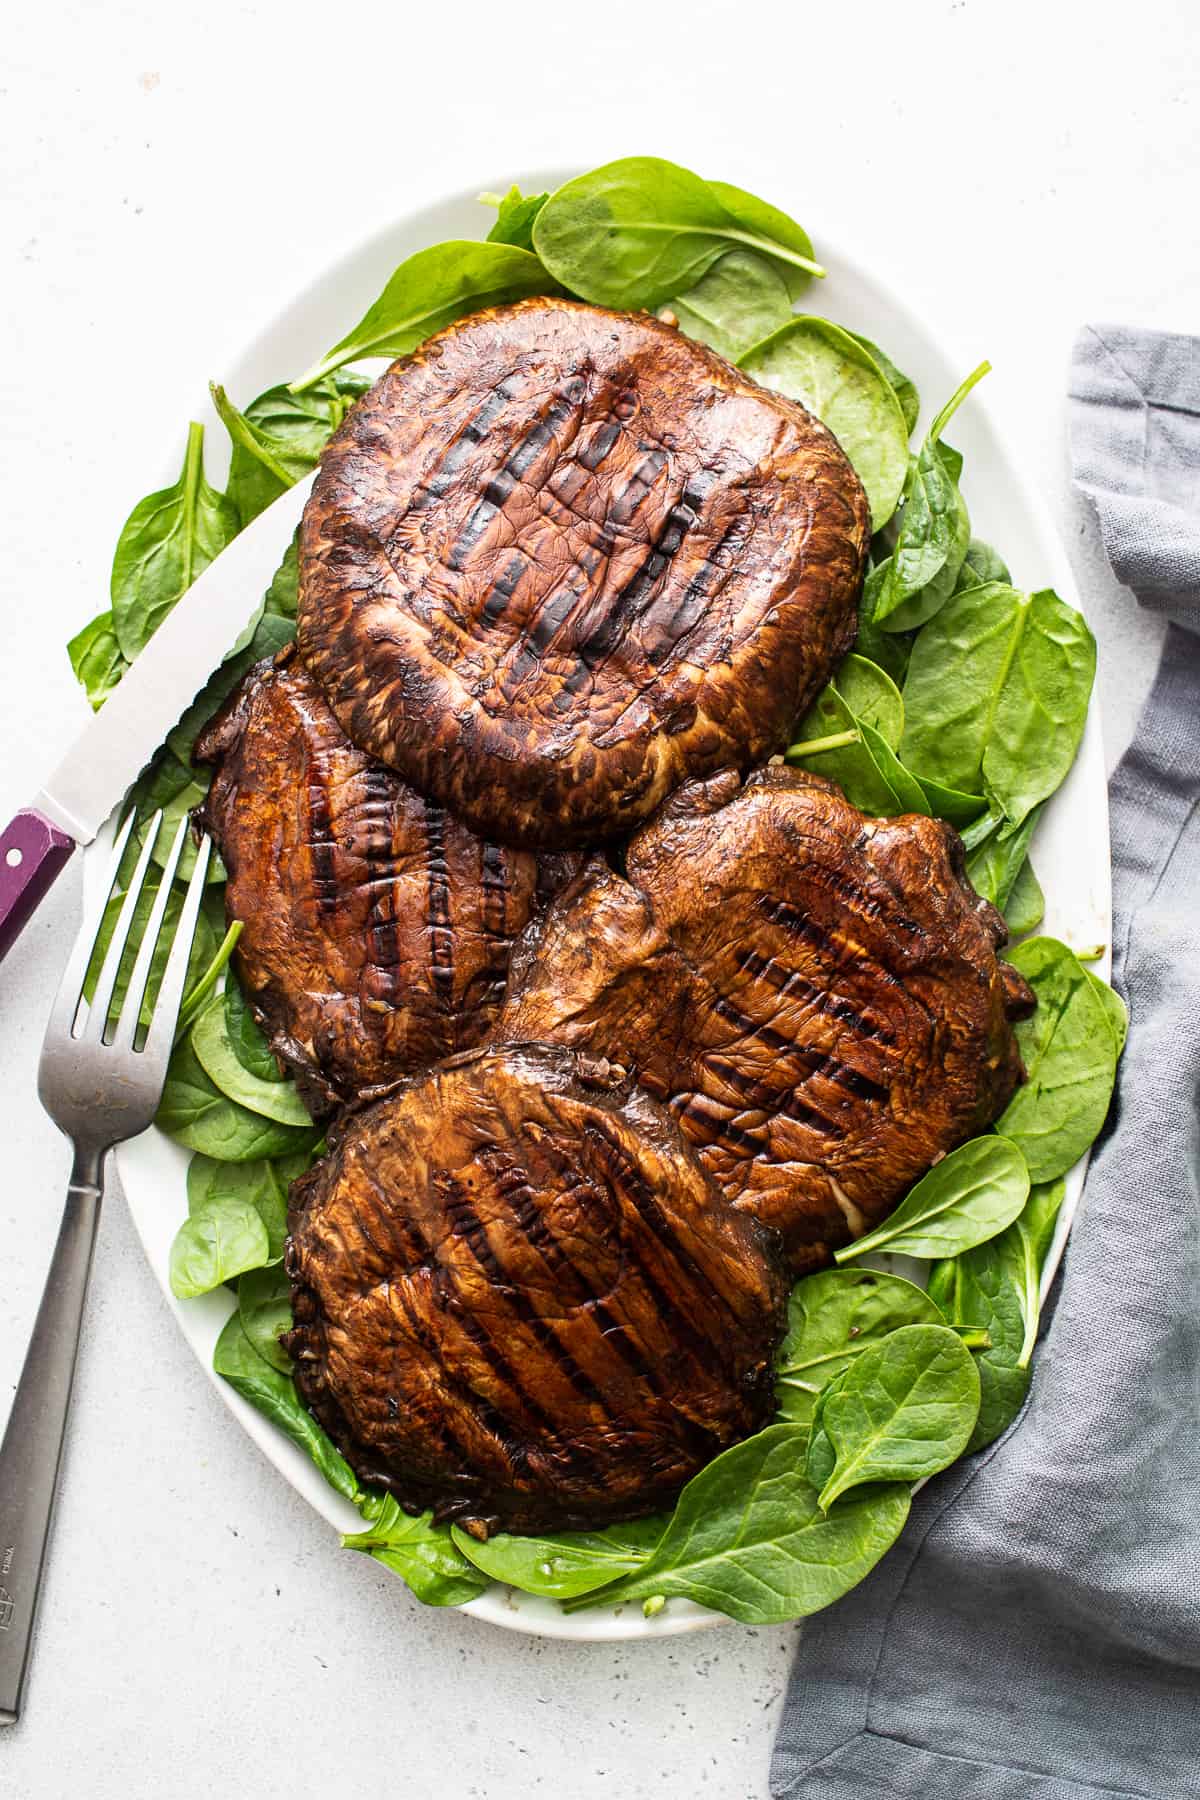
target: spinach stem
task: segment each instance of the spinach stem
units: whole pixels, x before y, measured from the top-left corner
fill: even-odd
[[[194,578],[194,560],[196,501],[203,474],[203,452],[204,426],[194,421],[189,423],[182,487],[184,517],[182,538],[185,558],[184,578],[181,592],[191,585]]]
[[[969,1349],[989,1349],[992,1345],[991,1336],[987,1329],[955,1326],[954,1328],[964,1346]]]
[[[858,730],[847,730],[818,738],[808,740],[789,746],[785,756],[789,759],[820,753],[849,746],[861,740]]]

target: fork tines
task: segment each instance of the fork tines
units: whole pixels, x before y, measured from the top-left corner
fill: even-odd
[[[120,909],[89,1003],[83,1004],[85,982],[97,949],[134,824],[134,814],[128,816],[118,832],[95,913],[86,916],[57,995],[47,1033],[163,1056],[168,1056],[183,997],[189,961],[211,853],[211,841],[206,834],[201,839],[144,1042],[137,1044],[138,1026],[179,863],[192,824],[188,814],[181,819],[170,846],[116,1021],[110,1027],[109,1014],[164,818],[160,810],[145,825],[136,865],[125,889]]]

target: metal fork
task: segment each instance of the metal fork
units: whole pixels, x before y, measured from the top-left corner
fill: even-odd
[[[20,1715],[74,1373],[83,1311],[104,1189],[106,1156],[113,1146],[139,1134],[151,1124],[161,1098],[181,1004],[210,852],[209,839],[201,841],[144,1041],[139,1025],[154,954],[190,823],[185,815],[173,839],[116,1023],[108,1023],[118,976],[162,822],[161,812],[150,822],[90,1001],[82,993],[133,823],[132,813],[117,836],[100,905],[84,922],[52,1009],[40,1061],[38,1087],[43,1107],[73,1144],[74,1159],[59,1236],[0,1452],[0,1724],[14,1724]]]

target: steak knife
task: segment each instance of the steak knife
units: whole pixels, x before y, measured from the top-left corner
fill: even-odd
[[[311,474],[286,492],[250,523],[217,557],[185,593],[30,806],[20,811],[0,835],[0,960],[6,954],[76,847],[89,843],[211,675],[233,648],[263,598],[301,514],[314,478]]]

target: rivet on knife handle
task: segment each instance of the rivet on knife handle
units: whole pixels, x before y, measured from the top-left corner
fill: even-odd
[[[36,810],[20,811],[0,835],[0,960],[6,954],[76,847],[73,839],[61,831]]]

